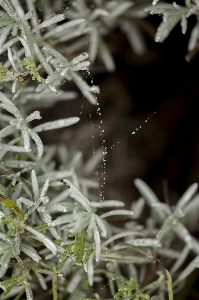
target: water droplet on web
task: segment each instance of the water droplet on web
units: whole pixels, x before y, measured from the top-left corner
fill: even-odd
[[[135,131],[133,131],[132,134],[135,134]]]

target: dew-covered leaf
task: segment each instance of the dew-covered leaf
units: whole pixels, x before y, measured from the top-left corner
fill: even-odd
[[[30,227],[31,226],[26,225],[25,227],[27,231],[31,232],[35,237],[39,240],[54,254],[58,253],[57,252],[57,248],[56,246],[48,237],[41,233],[37,231]]]
[[[53,24],[63,21],[66,17],[64,14],[58,14],[60,15],[56,15],[47,20],[46,20],[41,23],[36,27],[35,26],[34,31],[37,31],[52,25]]]
[[[101,215],[100,218],[104,218],[112,216],[120,215],[124,215],[131,216],[134,214],[132,211],[128,210],[114,210],[110,211]]]
[[[35,132],[39,132],[44,131],[57,129],[65,127],[70,126],[76,123],[80,120],[79,117],[71,117],[69,118],[56,120],[56,121],[47,122],[40,125],[39,125],[33,129]]]
[[[196,193],[198,186],[198,185],[199,184],[195,183],[191,185],[185,192],[179,200],[175,208],[175,212],[176,212],[181,209],[182,211],[184,208],[194,195]]]

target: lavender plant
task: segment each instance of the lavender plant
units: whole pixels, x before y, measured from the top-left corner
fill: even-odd
[[[157,30],[155,38],[156,42],[163,42],[169,35],[175,26],[179,23],[181,24],[181,28],[182,34],[186,34],[188,25],[188,19],[193,16],[195,16],[196,23],[192,29],[189,40],[188,45],[188,52],[185,58],[187,62],[190,62],[193,58],[198,52],[198,38],[199,34],[198,15],[198,10],[199,4],[198,0],[185,0],[185,6],[180,5],[176,2],[171,3],[165,3],[158,0],[154,0],[152,3],[153,6],[146,8],[145,11],[153,15],[155,14],[162,15],[163,19]]]
[[[76,175],[86,168],[88,176],[94,167],[93,156],[85,165],[79,152],[72,152],[70,161],[66,159],[67,149],[65,145],[44,145],[39,135],[40,132],[62,128],[73,125],[79,121],[78,116],[42,123],[39,109],[57,102],[76,98],[76,92],[61,90],[63,80],[72,80],[88,100],[93,104],[97,103],[96,94],[100,89],[95,86],[89,86],[82,76],[81,71],[89,71],[89,66],[99,54],[108,71],[114,70],[114,63],[109,47],[104,40],[108,32],[119,26],[125,31],[133,44],[128,22],[121,22],[117,17],[123,14],[136,15],[131,1],[110,1],[94,0],[91,9],[86,0],[75,1],[59,15],[58,10],[64,8],[64,1],[54,2],[38,0],[39,1],[0,0],[0,50],[1,54],[0,75],[1,86],[0,99],[0,178],[0,287],[2,291],[1,299],[50,299],[57,300],[66,299],[70,300],[91,299],[164,299],[173,299],[173,292],[179,291],[187,277],[198,265],[199,244],[191,235],[185,225],[187,219],[198,206],[197,184],[193,184],[180,199],[174,210],[159,201],[155,195],[142,180],[138,179],[134,182],[143,197],[133,203],[130,210],[124,209],[123,201],[99,199],[92,193],[92,189],[99,189],[99,183],[93,180]],[[141,215],[147,204],[152,208],[144,226],[140,225]],[[119,227],[112,224],[110,217],[121,216],[125,221]],[[182,267],[189,253],[194,253],[194,259],[183,270]],[[55,155],[60,155],[61,164],[57,167],[55,163]],[[67,42],[68,58],[63,52],[63,44]],[[104,153],[97,151],[95,159],[102,158]],[[36,126],[30,126],[34,119],[41,123]],[[88,44],[88,52],[79,53]],[[150,270],[151,275],[149,281],[147,275]],[[74,52],[78,53],[69,59]],[[137,32],[132,25],[132,31]],[[102,213],[101,208],[107,211]]]

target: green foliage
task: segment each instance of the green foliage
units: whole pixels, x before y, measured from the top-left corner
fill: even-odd
[[[134,42],[135,34],[141,48],[145,49],[142,35],[135,24],[131,24],[128,20],[142,13],[142,17],[146,15],[138,5],[135,10],[133,2],[120,0],[115,1],[93,0],[94,7],[90,8],[89,1],[79,0],[69,4],[68,9],[64,8],[65,1],[32,0],[0,0],[0,52],[1,56],[0,69],[0,81],[2,85],[0,95],[0,261],[0,287],[3,291],[1,299],[20,299],[25,293],[28,300],[33,299],[44,290],[46,299],[60,300],[103,299],[117,298],[124,299],[166,299],[173,300],[173,293],[182,286],[188,276],[198,265],[199,244],[187,229],[185,222],[199,206],[198,195],[195,195],[198,184],[193,184],[183,195],[174,209],[162,203],[142,180],[136,179],[135,184],[143,197],[133,202],[130,210],[122,209],[125,205],[122,201],[112,200],[101,200],[92,191],[99,188],[99,182],[86,178],[91,175],[96,165],[105,155],[105,149],[99,149],[93,157],[84,162],[81,154],[61,144],[45,146],[38,133],[67,127],[79,122],[79,117],[71,117],[42,123],[39,109],[49,105],[53,105],[58,101],[73,99],[77,96],[76,92],[62,90],[63,83],[69,80],[74,82],[84,96],[93,104],[97,103],[96,95],[99,91],[98,87],[88,84],[82,75],[82,71],[89,73],[89,67],[98,57],[108,71],[113,71],[115,67],[109,44],[105,42],[109,32],[119,28],[126,34],[134,51],[139,51]],[[175,6],[159,7],[159,13],[167,15],[171,28],[181,16],[182,9]],[[112,224],[109,216],[126,216],[126,222],[117,226]],[[150,209],[144,226],[139,223],[147,204]],[[195,256],[188,266],[183,265],[189,253]],[[167,283],[163,273],[161,268],[166,269]],[[36,127],[31,126],[34,119],[38,122]],[[163,39],[168,33],[164,33],[159,40]],[[187,5],[194,6],[191,2],[187,1]],[[155,279],[157,271],[159,278]],[[162,25],[161,30],[167,28]]]

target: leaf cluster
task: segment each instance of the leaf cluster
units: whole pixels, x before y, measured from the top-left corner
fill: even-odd
[[[64,5],[64,1],[54,1],[52,6],[54,14],[50,16],[50,1],[46,0],[31,1],[7,0],[0,0],[0,44],[1,48],[0,79],[2,86],[0,94],[0,243],[0,287],[3,291],[1,299],[20,299],[25,294],[28,300],[35,299],[41,290],[45,291],[46,299],[60,300],[94,299],[116,298],[129,299],[167,299],[167,291],[172,299],[172,292],[178,291],[179,286],[185,282],[187,277],[198,265],[199,244],[192,236],[186,227],[186,221],[198,207],[197,184],[192,185],[181,198],[174,209],[160,202],[148,186],[139,178],[134,182],[142,196],[138,201],[134,201],[130,209],[125,209],[123,201],[99,199],[93,191],[99,189],[99,182],[87,178],[106,153],[105,149],[100,149],[85,162],[80,152],[71,150],[64,144],[45,146],[39,134],[46,131],[64,128],[78,123],[79,117],[71,117],[42,123],[39,108],[61,101],[73,99],[77,96],[76,92],[61,90],[63,81],[72,80],[87,99],[93,104],[97,103],[96,95],[99,91],[98,87],[89,85],[81,74],[82,71],[89,72],[89,65],[99,56],[109,71],[114,70],[114,62],[109,46],[105,41],[111,31],[121,27],[132,43],[132,32],[136,32],[135,28],[126,21],[121,22],[121,17],[136,17],[132,1],[115,1],[93,0],[94,6],[90,8],[89,1],[77,0],[62,13],[57,13]],[[150,213],[144,226],[139,223],[146,206],[150,206]],[[190,264],[183,269],[184,262],[190,253],[195,256]],[[111,221],[112,217],[119,218],[117,227]],[[66,54],[61,49],[67,41]],[[150,271],[150,282],[146,283],[147,275]],[[35,120],[40,124],[36,126],[32,125]],[[168,279],[166,283],[164,268]],[[57,167],[55,158],[60,162]],[[84,51],[87,44],[88,53]]]

